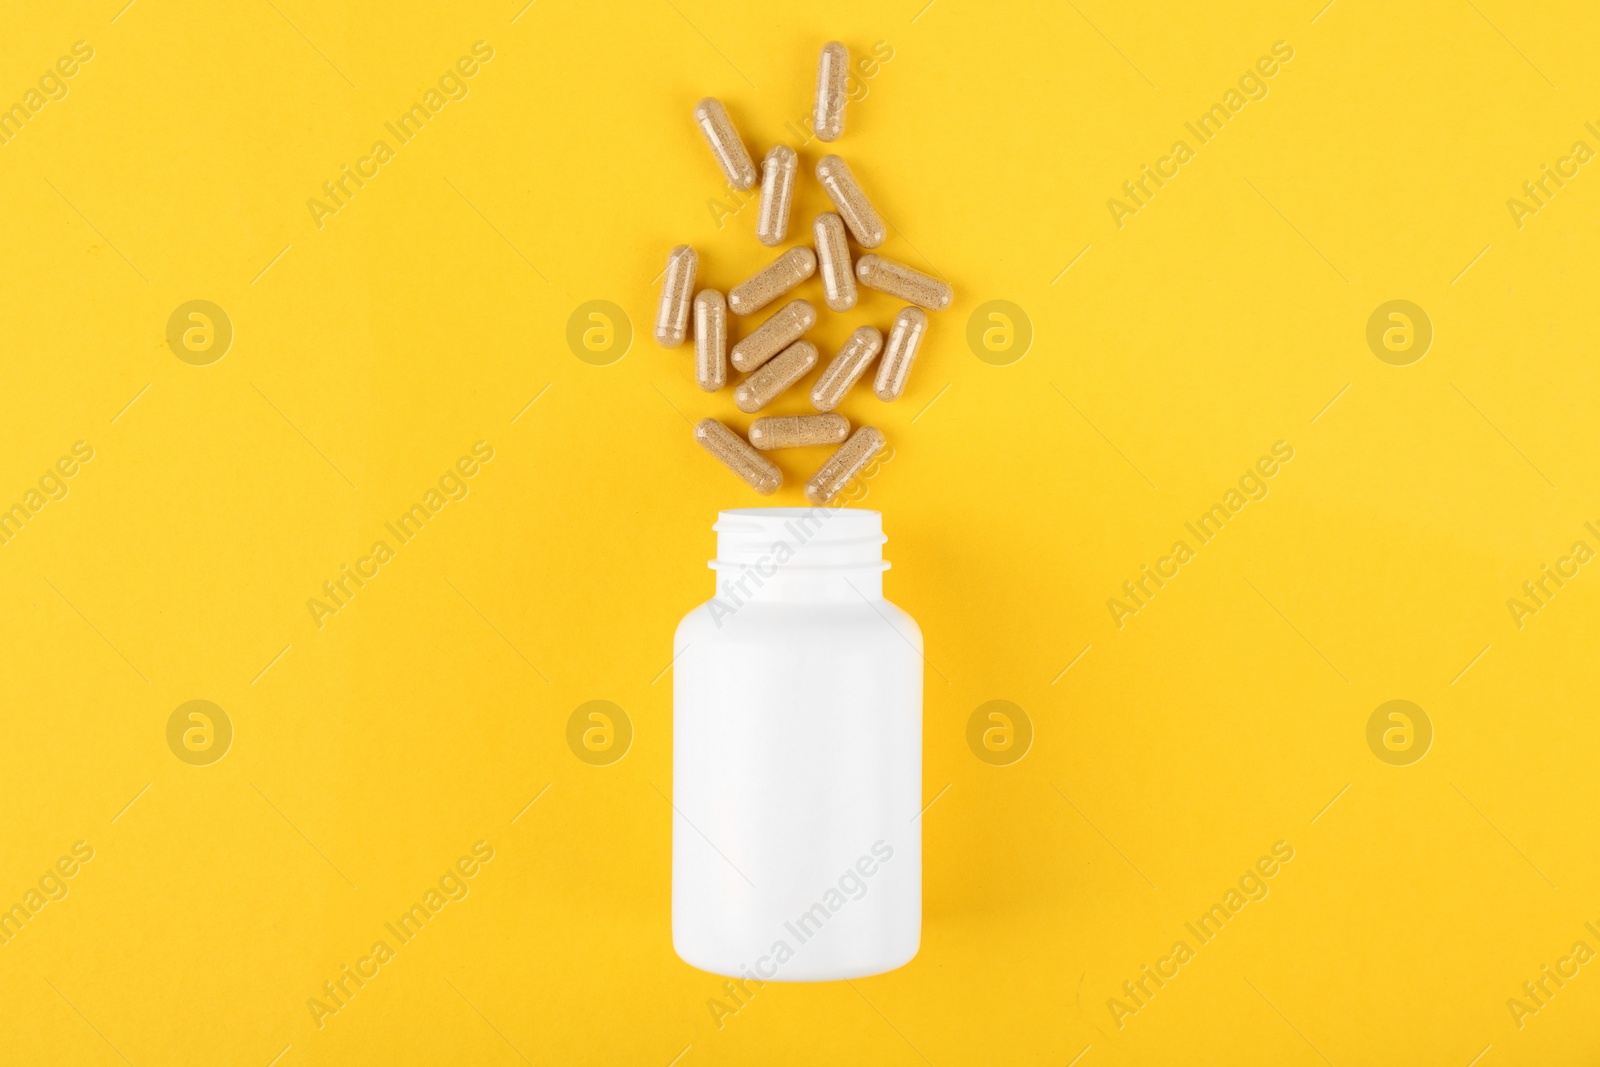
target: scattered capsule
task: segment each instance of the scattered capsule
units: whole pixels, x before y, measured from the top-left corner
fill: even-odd
[[[861,256],[855,266],[856,277],[862,285],[891,295],[929,310],[938,311],[947,308],[953,299],[953,291],[949,285],[904,264],[873,254]]]
[[[694,428],[695,441],[762,495],[770,495],[781,487],[783,479],[781,470],[736,433],[714,418],[704,418]]]
[[[858,243],[866,248],[875,248],[882,244],[886,236],[884,223],[863,192],[845,161],[836,155],[829,154],[818,161],[815,172],[818,180]]]
[[[733,346],[731,360],[734,368],[744,373],[753,372],[799,338],[816,323],[817,317],[813,304],[803,299],[795,299],[776,312],[749,335]]]
[[[905,307],[896,315],[875,379],[874,390],[878,398],[886,402],[895,400],[904,392],[911,368],[924,337],[928,319],[926,313],[917,307]]]
[[[677,347],[683,343],[687,333],[691,302],[697,267],[697,255],[689,245],[679,245],[669,253],[654,332],[657,342],[663,347]]]
[[[769,248],[782,244],[788,233],[793,194],[799,159],[794,150],[782,144],[772,147],[762,163],[763,175],[757,233],[758,240]]]
[[[816,255],[811,249],[803,246],[790,249],[777,257],[771,264],[729,291],[727,298],[730,310],[737,315],[747,315],[759,310],[812,276],[816,268]]]
[[[758,178],[756,168],[745,146],[721,102],[714,98],[704,98],[694,108],[694,118],[730,185],[739,190],[748,190],[756,185]]]
[[[849,419],[837,414],[817,414],[813,415],[761,417],[753,421],[749,433],[750,444],[763,451],[778,449],[840,444],[850,433]]]
[[[742,412],[753,413],[760,410],[794,384],[814,367],[818,360],[818,351],[814,345],[804,340],[795,343],[747,377],[736,387],[734,395],[736,405]]]
[[[825,505],[855,477],[877,454],[885,445],[884,435],[875,427],[861,426],[844,442],[805,485],[805,495],[814,505]]]
[[[814,224],[814,241],[826,306],[832,311],[841,312],[851,310],[857,302],[857,290],[854,269],[851,263],[844,224],[840,216],[832,211],[817,215]]]
[[[861,378],[883,346],[883,335],[876,327],[867,325],[857,328],[818,378],[811,391],[812,404],[820,412],[831,412],[836,409],[850,388]]]
[[[847,100],[846,85],[850,53],[842,43],[833,40],[822,48],[819,59],[814,121],[817,137],[824,142],[833,142],[842,135],[844,128],[844,113]]]
[[[714,392],[726,385],[728,364],[727,353],[727,306],[723,294],[716,290],[709,289],[699,292],[694,299],[696,379],[703,391]]]

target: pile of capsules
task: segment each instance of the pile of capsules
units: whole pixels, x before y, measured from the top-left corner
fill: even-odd
[[[886,443],[882,431],[866,425],[854,430],[836,407],[882,352],[873,390],[883,402],[901,397],[927,328],[927,311],[945,310],[954,298],[950,286],[908,266],[868,252],[852,263],[846,232],[865,250],[882,245],[886,227],[844,160],[831,153],[817,161],[815,176],[836,210],[818,215],[813,224],[814,247],[791,247],[761,271],[724,293],[708,288],[695,292],[698,258],[694,248],[680,244],[669,253],[655,327],[657,343],[669,348],[684,344],[693,307],[696,379],[703,390],[713,393],[728,384],[728,362],[745,375],[734,388],[735,403],[742,412],[756,414],[809,373],[819,362],[817,346],[800,338],[817,322],[817,311],[807,299],[792,299],[728,350],[728,311],[743,317],[762,310],[820,270],[826,308],[837,313],[856,307],[857,283],[909,302],[895,317],[887,338],[872,324],[858,327],[819,376],[810,393],[817,414],[756,418],[747,439],[713,417],[695,425],[695,440],[760,494],[773,494],[783,483],[783,472],[762,453],[776,449],[836,444],[838,448],[806,484],[805,495],[815,505],[825,505],[873,459]],[[779,143],[763,158],[757,237],[768,248],[782,244],[787,236],[799,160],[795,150]],[[693,116],[730,185],[742,191],[758,183],[756,166],[720,101],[710,98],[698,102]],[[814,116],[817,137],[831,143],[843,134],[849,54],[843,43],[829,42],[820,54]]]

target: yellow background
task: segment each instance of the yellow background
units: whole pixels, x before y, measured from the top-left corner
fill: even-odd
[[[1199,6],[896,4],[449,4],[77,0],[12,7],[0,42],[0,103],[18,99],[79,39],[95,54],[0,153],[1,501],[8,507],[79,439],[96,454],[0,553],[0,903],[10,906],[80,839],[95,855],[0,953],[0,1060],[10,1063],[1013,1063],[1578,1064],[1600,1054],[1600,963],[1591,962],[1519,1030],[1505,1002],[1600,926],[1595,703],[1600,571],[1592,562],[1519,630],[1505,603],[1600,521],[1594,325],[1600,179],[1592,162],[1519,229],[1505,203],[1600,120],[1593,11],[1580,4],[1352,1]],[[743,415],[693,385],[689,349],[662,351],[650,338],[658,273],[672,244],[698,247],[703,283],[726,288],[766,261],[750,206],[716,224],[723,183],[689,118],[700,95],[724,98],[757,158],[808,110],[818,47],[836,36],[858,55],[888,45],[838,144],[893,227],[883,252],[948,276],[958,298],[935,317],[906,397],[886,407],[859,386],[844,411],[883,428],[894,448],[861,502],[886,514],[889,592],[927,635],[925,913],[922,953],[900,972],[847,984],[767,987],[717,1027],[721,981],[675,959],[669,929],[670,633],[709,591],[714,512],[762,502],[692,444],[688,420]],[[1280,439],[1296,457],[1120,630],[1105,604]],[[306,605],[480,439],[495,457],[353,600],[318,629]],[[1279,40],[1294,59],[1122,229],[1105,205]],[[1296,856],[1147,1006],[1117,1027],[1106,1005],[1279,840]],[[479,39],[494,58],[321,229],[306,205]],[[306,1005],[479,840],[496,856],[321,1029]],[[1436,331],[1424,359],[1391,367],[1366,346],[1367,317],[1392,298],[1420,304]],[[567,717],[591,698],[625,708],[635,738],[620,762],[590,767],[566,746]],[[191,767],[166,746],[168,716],[193,698],[224,708],[236,735],[220,763]],[[1023,707],[1036,735],[1020,763],[988,766],[965,743],[971,711],[995,698]],[[1367,748],[1367,718],[1391,698],[1424,708],[1435,737],[1421,762],[1392,767]],[[236,335],[221,361],[194,367],[167,347],[167,318],[193,298],[224,308]],[[1019,362],[983,363],[965,341],[972,309],[996,298],[1022,307],[1036,336]],[[634,336],[621,360],[596,367],[567,347],[568,316],[591,299],[624,307]],[[863,320],[887,327],[896,303],[872,294],[813,332],[826,354]],[[822,208],[806,143],[793,235]],[[822,454],[782,455],[788,505]]]

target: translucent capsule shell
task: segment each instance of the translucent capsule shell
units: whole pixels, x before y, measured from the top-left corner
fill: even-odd
[[[883,335],[876,327],[866,325],[856,329],[823,371],[811,391],[812,404],[820,412],[832,412],[840,404],[850,388],[861,378],[883,346]]]
[[[904,264],[873,254],[861,256],[855,266],[856,277],[862,285],[891,295],[929,310],[937,311],[946,309],[953,300],[953,290],[949,285]]]
[[[818,352],[814,345],[805,341],[797,341],[746,378],[736,387],[734,397],[737,408],[747,413],[759,411],[797,382],[817,364]]]
[[[818,161],[815,172],[818,180],[857,242],[865,248],[875,248],[882,244],[886,236],[885,224],[866,196],[845,161],[837,155],[829,154]]]
[[[695,332],[695,357],[696,379],[703,391],[712,392],[719,390],[726,384],[728,371],[727,344],[727,306],[723,294],[716,290],[706,289],[697,294],[693,303]]]
[[[834,40],[823,47],[819,58],[814,120],[817,137],[824,142],[834,142],[844,133],[849,55],[847,48],[840,42]]]
[[[731,355],[731,361],[735,369],[743,373],[753,372],[799,338],[816,323],[817,317],[813,304],[803,299],[796,299],[787,304],[734,346]]]
[[[838,413],[794,416],[771,416],[759,418],[752,423],[749,434],[750,443],[762,451],[791,448],[839,444],[847,438],[850,432],[849,420]]]
[[[683,343],[687,334],[692,296],[697,268],[697,253],[688,245],[679,245],[669,253],[654,332],[657,342],[663,347],[677,347]]]
[[[760,494],[769,496],[781,487],[783,479],[781,470],[736,433],[714,418],[704,418],[694,428],[694,437],[699,444]]]
[[[776,145],[767,154],[762,164],[763,176],[757,230],[757,238],[763,245],[774,247],[783,243],[788,233],[793,196],[799,161],[798,155],[786,145]]]
[[[730,310],[736,315],[747,315],[758,311],[813,275],[816,268],[816,257],[812,249],[803,246],[790,249],[777,257],[771,264],[729,291],[727,298]]]
[[[805,494],[808,500],[818,506],[825,505],[841,490],[881,451],[885,443],[884,435],[874,427],[861,426],[844,442],[805,485]]]
[[[896,400],[904,392],[912,366],[924,337],[928,320],[925,312],[916,307],[906,307],[899,312],[894,321],[874,383],[874,393],[885,402]]]
[[[829,309],[836,312],[848,311],[856,305],[858,297],[855,274],[850,257],[844,222],[838,214],[826,211],[815,218],[813,229],[815,249],[824,293],[824,302]]]
[[[730,185],[739,190],[747,190],[755,186],[758,180],[756,167],[722,103],[714,98],[704,98],[694,108],[694,119]]]

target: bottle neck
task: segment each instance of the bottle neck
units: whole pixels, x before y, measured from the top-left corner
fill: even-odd
[[[882,570],[853,569],[840,569],[824,574],[799,574],[779,569],[771,575],[764,575],[756,568],[746,568],[734,573],[719,569],[716,598],[726,604],[736,605],[754,602],[851,602],[882,600]]]
[[[759,601],[826,602],[882,599],[882,572],[889,566],[882,558],[883,536],[879,512],[853,509],[818,507],[745,509],[722,512],[715,526],[718,536],[718,556],[709,565],[717,574],[716,598],[727,605]]]

